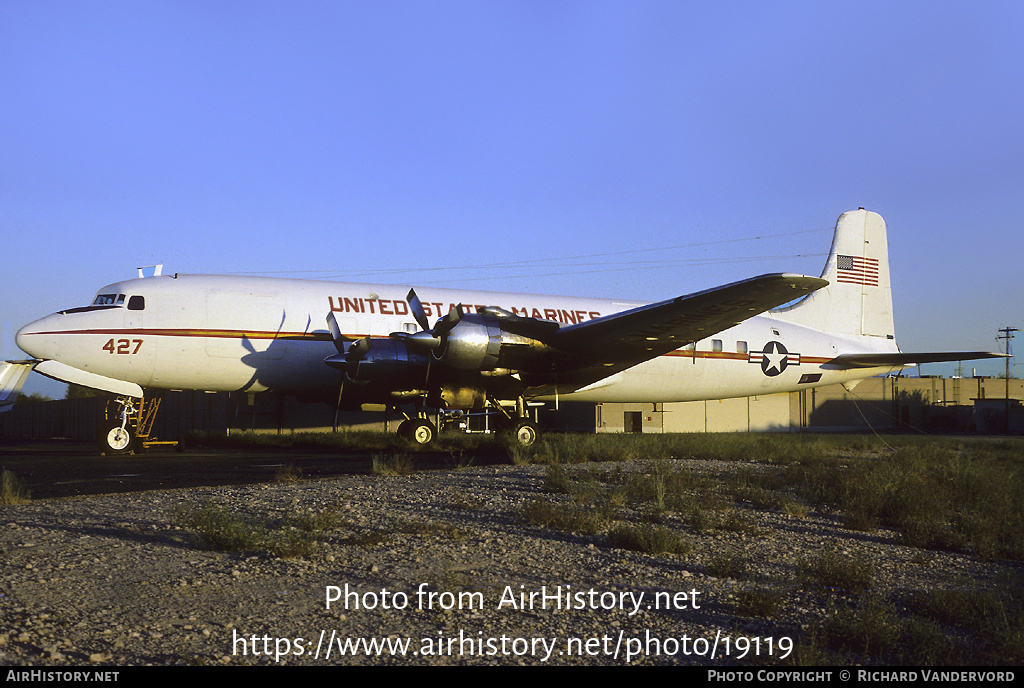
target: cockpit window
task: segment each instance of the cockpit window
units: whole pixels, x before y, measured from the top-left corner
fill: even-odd
[[[145,310],[145,300],[143,296],[139,295],[134,295],[129,298],[127,306],[128,310]]]
[[[124,301],[126,297],[125,294],[98,294],[92,304],[94,306],[108,306],[123,305]]]

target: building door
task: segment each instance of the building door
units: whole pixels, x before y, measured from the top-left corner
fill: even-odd
[[[642,433],[642,420],[643,416],[642,412],[636,411],[624,412],[624,432],[631,433]]]

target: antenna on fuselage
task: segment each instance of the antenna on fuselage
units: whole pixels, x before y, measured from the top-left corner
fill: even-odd
[[[141,267],[137,268],[139,279],[143,278],[161,276],[163,265],[158,263],[157,265]]]

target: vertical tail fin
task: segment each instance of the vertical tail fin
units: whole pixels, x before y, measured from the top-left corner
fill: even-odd
[[[830,254],[821,276],[831,283],[793,305],[773,312],[780,320],[842,335],[859,335],[894,339],[894,329],[888,257],[886,226],[881,216],[876,213],[860,209],[842,214],[837,222]]]

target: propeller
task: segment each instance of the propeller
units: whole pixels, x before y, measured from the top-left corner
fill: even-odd
[[[389,336],[393,339],[407,343],[422,350],[435,351],[441,346],[444,336],[460,323],[464,317],[465,313],[461,304],[454,305],[445,316],[437,321],[434,327],[430,329],[425,310],[414,289],[410,289],[406,298],[416,322],[421,326],[421,331],[415,333],[401,332],[393,332]]]
[[[338,353],[325,359],[325,364],[340,370],[344,373],[342,381],[343,386],[346,378],[351,379],[359,360],[370,348],[369,338],[363,338],[353,343],[342,334],[336,318],[332,310],[327,317],[328,328]]]

